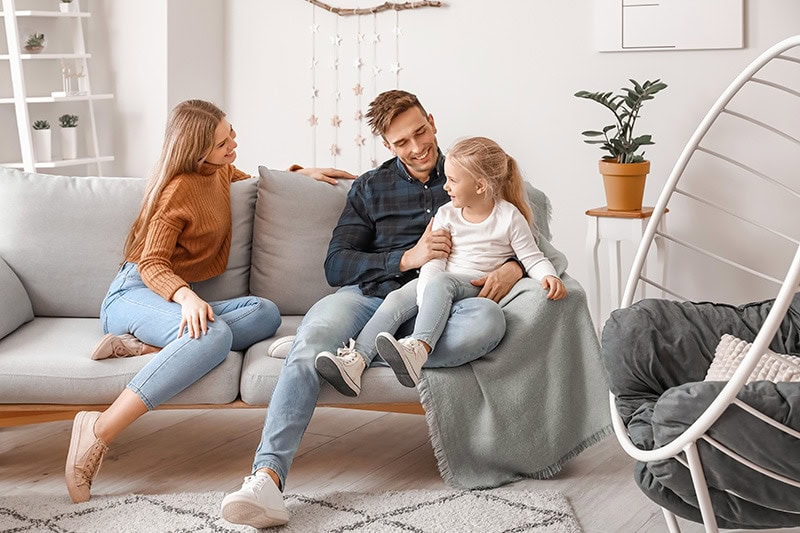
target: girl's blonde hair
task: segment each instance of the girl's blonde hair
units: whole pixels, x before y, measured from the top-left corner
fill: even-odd
[[[226,114],[212,103],[201,100],[187,100],[177,105],[171,112],[167,123],[164,140],[159,160],[148,182],[139,213],[130,230],[124,245],[124,257],[142,245],[147,233],[149,225],[159,198],[165,188],[176,175],[200,172],[205,158],[213,147],[215,130]]]
[[[488,195],[494,199],[501,198],[513,204],[523,215],[529,224],[533,224],[533,214],[528,202],[523,180],[516,161],[510,156],[494,141],[485,137],[471,137],[459,140],[451,147],[446,156],[448,161],[459,166],[470,176],[477,181],[482,180],[486,185]]]

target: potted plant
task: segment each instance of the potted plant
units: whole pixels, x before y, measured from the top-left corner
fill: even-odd
[[[37,120],[32,123],[33,134],[32,137],[35,159],[38,162],[44,162],[51,161],[51,132],[49,122],[45,120]]]
[[[63,159],[75,159],[77,156],[77,138],[76,131],[78,119],[78,115],[65,114],[59,117],[59,124],[61,128],[61,153]]]
[[[45,35],[41,34],[33,33],[27,37],[24,47],[24,50],[29,53],[34,54],[41,53],[44,49],[46,44],[45,41]]]
[[[608,152],[599,163],[600,172],[603,176],[608,208],[612,210],[641,210],[646,177],[650,169],[650,162],[644,159],[644,152],[639,150],[643,146],[654,144],[651,135],[634,136],[634,128],[644,102],[654,99],[654,95],[668,86],[659,79],[648,81],[641,84],[630,78],[632,87],[622,87],[619,93],[578,91],[574,96],[595,101],[612,111],[615,123],[603,127],[601,131],[590,130],[582,132],[587,144],[599,144],[601,149]]]
[[[74,7],[73,6],[72,0],[61,0],[59,6],[60,11],[65,13],[73,11]]]

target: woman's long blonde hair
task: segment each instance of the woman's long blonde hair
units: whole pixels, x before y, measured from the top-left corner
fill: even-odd
[[[124,245],[124,257],[128,257],[129,253],[141,246],[146,236],[149,225],[159,198],[165,188],[175,176],[186,173],[192,173],[200,171],[206,157],[213,147],[215,130],[225,115],[218,107],[209,102],[201,100],[187,100],[177,105],[171,112],[167,124],[160,158],[148,182],[140,211],[130,230]]]
[[[509,156],[496,142],[486,137],[471,137],[459,140],[451,147],[446,156],[448,161],[456,164],[475,180],[483,180],[486,184],[488,195],[494,199],[501,198],[513,204],[523,215],[529,224],[533,224],[533,214],[528,202],[523,180],[517,164],[513,157]]]

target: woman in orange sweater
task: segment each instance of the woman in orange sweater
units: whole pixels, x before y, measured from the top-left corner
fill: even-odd
[[[101,322],[107,334],[96,347],[92,358],[158,352],[136,375],[108,409],[103,412],[80,412],[75,417],[65,470],[67,489],[75,503],[89,500],[92,482],[111,441],[138,417],[171,398],[198,380],[225,360],[231,350],[242,350],[274,334],[281,322],[279,310],[270,300],[249,296],[208,303],[192,291],[191,284],[219,275],[226,269],[232,234],[230,196],[230,183],[251,177],[232,166],[236,156],[235,132],[222,111],[212,104],[201,100],[188,100],[176,106],[169,117],[160,159],[148,184],[140,212],[131,229],[124,246],[124,261],[101,306]],[[328,176],[345,177],[327,169],[306,169],[304,173],[329,182],[321,174],[328,170]]]

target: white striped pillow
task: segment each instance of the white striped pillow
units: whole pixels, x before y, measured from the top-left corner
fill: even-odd
[[[729,381],[750,348],[752,344],[725,333],[717,346],[714,358],[708,371],[704,381]],[[800,382],[800,356],[781,354],[768,350],[763,355],[748,378],[747,383],[755,381],[790,382]]]

